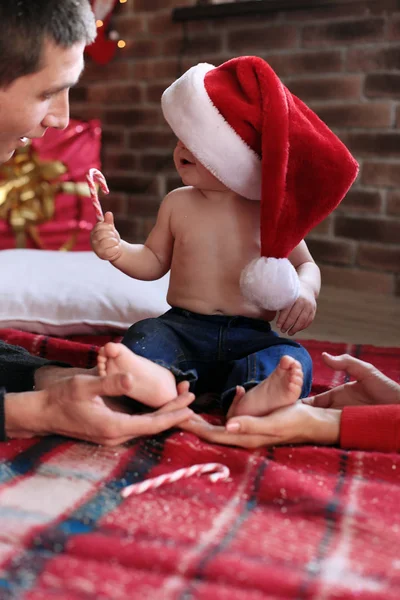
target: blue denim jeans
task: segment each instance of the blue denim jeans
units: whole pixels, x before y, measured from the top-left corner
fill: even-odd
[[[135,353],[167,368],[175,375],[177,382],[188,379],[191,390],[197,395],[208,392],[221,394],[223,409],[227,410],[234,397],[236,386],[241,384],[247,390],[266,379],[276,367],[282,355],[289,355],[301,363],[304,375],[304,379],[301,397],[307,396],[310,392],[312,380],[312,363],[310,355],[301,345],[292,340],[280,337],[272,330],[269,322],[239,316],[207,315],[198,314],[179,308],[173,308],[159,317],[142,320],[131,326],[121,342]]]

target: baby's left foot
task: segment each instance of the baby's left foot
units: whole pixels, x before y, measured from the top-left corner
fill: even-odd
[[[240,399],[237,394],[227,414],[227,418],[242,415],[262,416],[267,414],[280,407],[292,404],[300,397],[303,383],[303,374],[301,366],[299,362],[293,358],[285,355],[280,360],[279,364],[270,376],[262,382],[248,391],[243,395],[239,392]]]

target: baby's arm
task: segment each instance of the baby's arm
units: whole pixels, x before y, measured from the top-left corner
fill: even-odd
[[[110,261],[114,266],[129,276],[143,280],[155,280],[166,274],[170,268],[174,241],[170,226],[171,210],[171,193],[163,201],[159,210],[156,223],[144,244],[132,244],[122,241],[114,225],[113,215],[109,212],[105,214],[104,221],[96,224],[91,235],[91,241],[93,250],[101,259]]]
[[[290,306],[280,312],[276,324],[284,334],[287,332],[292,335],[308,327],[314,319],[316,312],[316,300],[319,294],[321,282],[320,275],[320,271],[313,259],[304,240],[290,253],[289,259],[295,268],[298,274],[300,282],[300,294],[296,301]]]

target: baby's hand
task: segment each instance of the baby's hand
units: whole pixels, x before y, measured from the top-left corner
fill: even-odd
[[[310,288],[301,283],[300,294],[296,301],[289,307],[279,312],[279,316],[275,325],[284,333],[288,332],[289,335],[293,335],[298,332],[308,327],[314,320],[316,312],[316,300],[314,294]]]
[[[119,234],[115,227],[113,215],[111,212],[106,212],[103,221],[96,224],[91,233],[91,242],[92,248],[98,257],[104,260],[113,261],[117,260],[122,254],[122,250],[121,239]]]

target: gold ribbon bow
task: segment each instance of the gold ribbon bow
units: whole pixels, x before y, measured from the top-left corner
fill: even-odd
[[[27,236],[31,238],[37,247],[44,249],[45,247],[40,237],[37,226],[52,219],[55,211],[55,199],[57,194],[62,191],[71,194],[88,197],[90,193],[87,183],[63,182],[58,181],[60,177],[68,171],[66,167],[61,161],[42,161],[30,146],[28,146],[17,150],[9,161],[0,167],[0,218],[9,223],[15,235],[17,248],[26,248]],[[79,224],[76,229],[59,250],[69,250],[75,245],[79,229]]]

